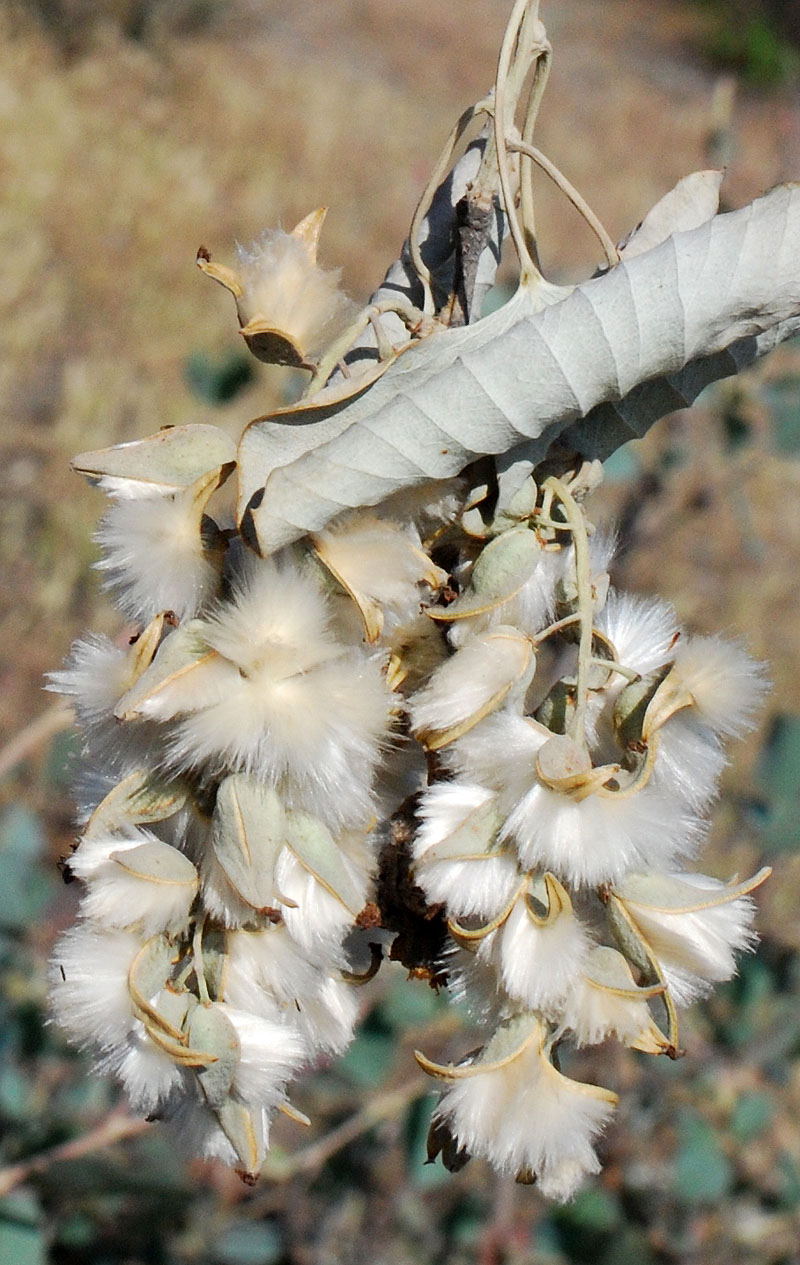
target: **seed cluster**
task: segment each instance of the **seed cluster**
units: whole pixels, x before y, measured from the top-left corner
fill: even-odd
[[[101,570],[132,630],[124,644],[93,635],[78,642],[52,686],[74,701],[84,743],[79,786],[81,837],[67,868],[84,884],[78,923],[55,947],[51,1002],[61,1027],[122,1084],[135,1109],[170,1123],[193,1153],[221,1158],[254,1181],[264,1161],[276,1110],[303,1119],[287,1098],[290,1081],[304,1069],[347,1048],[359,1010],[351,957],[354,926],[380,923],[374,880],[387,822],[416,796],[413,876],[431,911],[443,911],[451,940],[438,975],[471,1004],[486,1034],[482,1048],[457,1065],[417,1060],[445,1085],[434,1116],[429,1149],[455,1168],[473,1154],[563,1200],[598,1166],[593,1144],[617,1101],[611,1090],[570,1080],[558,1067],[558,1050],[616,1039],[651,1054],[677,1054],[677,1010],[735,972],[735,951],[753,947],[751,892],[767,875],[730,885],[684,868],[697,853],[725,758],[722,741],[746,728],[765,690],[761,669],[733,642],[686,636],[667,603],[614,592],[607,577],[614,541],[593,531],[583,507],[599,473],[590,465],[526,483],[511,506],[493,519],[491,489],[476,494],[467,477],[345,516],[327,530],[266,559],[253,554],[225,513],[222,487],[235,465],[225,437],[207,427],[184,427],[77,461],[110,497],[100,530]]]

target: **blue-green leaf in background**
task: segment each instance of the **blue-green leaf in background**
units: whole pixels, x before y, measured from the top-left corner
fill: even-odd
[[[759,757],[755,777],[764,806],[764,819],[762,825],[768,847],[776,851],[787,851],[800,849],[800,716],[783,713],[775,716]]]
[[[45,838],[43,828],[38,815],[21,804],[10,804],[0,816],[0,930],[21,931],[40,914],[52,896],[57,883],[55,866],[50,874],[40,864],[45,852]]]
[[[722,1149],[715,1130],[697,1114],[686,1111],[679,1122],[679,1144],[674,1166],[673,1187],[674,1193],[683,1202],[691,1205],[716,1203],[727,1195],[733,1182],[733,1169]]]
[[[233,1224],[216,1240],[212,1253],[213,1265],[272,1265],[283,1256],[283,1243],[280,1231],[276,1225],[269,1221],[260,1221],[255,1223]]]

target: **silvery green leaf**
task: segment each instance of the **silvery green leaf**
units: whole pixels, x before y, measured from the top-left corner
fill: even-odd
[[[501,1021],[494,1033],[476,1061],[479,1066],[485,1064],[496,1066],[510,1062],[535,1039],[540,1045],[545,1035],[541,1020],[534,1012],[525,1012]]]
[[[585,974],[589,982],[605,990],[633,996],[647,997],[653,994],[654,986],[640,988],[635,982],[628,962],[619,951],[609,946],[600,945],[592,949],[588,957],[585,968]]]
[[[332,835],[322,821],[308,813],[298,811],[286,813],[286,843],[305,869],[314,876],[329,893],[335,897],[354,915],[359,913],[363,905],[362,894],[352,875],[347,859],[338,847]]]
[[[242,900],[256,910],[263,910],[275,906],[274,875],[275,863],[285,841],[285,814],[281,800],[273,789],[244,774],[235,774],[225,779],[219,787],[213,819],[212,844],[216,856],[228,880]]]
[[[134,484],[137,491],[169,494],[191,486],[211,471],[219,470],[235,460],[235,443],[225,432],[211,425],[186,425],[166,428],[148,437],[76,456],[72,462],[73,470],[90,478],[106,480],[113,488],[117,483]]]
[[[197,1000],[191,993],[184,991],[176,991],[171,988],[163,988],[153,999],[153,1006],[165,1023],[177,1031],[184,1028],[187,1016],[197,1005]]]
[[[260,1109],[251,1110],[235,1099],[229,1098],[216,1111],[216,1116],[220,1126],[236,1152],[242,1167],[241,1175],[250,1184],[254,1183],[264,1163],[267,1154],[268,1144],[264,1114]]]
[[[198,880],[197,872],[191,861],[182,853],[170,845],[159,840],[152,840],[140,844],[132,848],[110,853],[110,860],[115,861],[121,868],[135,877],[157,883],[184,886],[195,886]]]
[[[425,865],[445,861],[475,860],[492,857],[498,853],[497,834],[504,818],[498,807],[496,796],[472,810],[456,829],[439,842],[426,850],[419,862]]]
[[[127,693],[119,701],[114,713],[118,719],[126,720],[143,715],[151,715],[158,719],[168,719],[182,709],[181,697],[188,675],[217,660],[219,656],[209,648],[202,636],[202,620],[190,620],[175,629],[164,639],[153,661]]]
[[[171,974],[174,950],[166,936],[160,934],[149,939],[143,946],[132,963],[129,974],[129,986],[135,1002],[147,1002],[163,989]]]
[[[531,576],[542,555],[542,547],[534,532],[529,527],[521,526],[507,531],[487,544],[474,564],[467,589],[447,607],[431,607],[428,613],[438,621],[451,622],[493,609],[514,597]]]
[[[646,979],[657,974],[653,957],[652,950],[627,912],[623,903],[612,893],[609,897],[606,907],[606,915],[612,934],[624,956],[643,973]]]
[[[651,208],[640,224],[624,239],[619,248],[623,258],[630,259],[660,244],[674,233],[691,230],[704,224],[717,214],[719,206],[719,193],[725,171],[712,169],[695,172],[683,178]]]
[[[318,531],[346,507],[374,505],[399,489],[457,474],[478,455],[518,452],[535,462],[544,459],[553,441],[575,421],[586,420],[569,435],[586,457],[602,457],[633,434],[642,434],[656,418],[690,401],[710,380],[735,371],[800,328],[800,188],[784,185],[738,211],[720,215],[581,284],[542,308],[536,294],[523,287],[503,308],[471,326],[439,331],[411,346],[370,389],[341,406],[315,411],[306,407],[252,423],[241,440],[239,513],[245,533],[266,554],[310,531]]]
[[[144,824],[166,820],[182,807],[187,797],[186,788],[177,780],[163,780],[147,769],[138,769],[126,777],[108,793],[94,811],[84,832],[87,837],[120,829],[129,824]]]
[[[217,1110],[222,1107],[229,1095],[240,1056],[240,1043],[234,1026],[219,1005],[197,1005],[192,1015],[188,1034],[190,1047],[193,1051],[207,1053],[215,1059],[197,1070],[197,1077],[205,1098],[211,1108]]]
[[[717,907],[747,896],[768,878],[772,872],[770,867],[763,867],[755,876],[741,882],[720,883],[701,885],[684,880],[674,874],[644,873],[629,874],[615,889],[619,899],[626,904],[657,913],[691,913]]]
[[[227,935],[224,929],[206,924],[203,934],[203,971],[209,993],[212,999],[219,1000],[223,994],[225,975],[228,963],[227,942]]]
[[[623,748],[641,741],[642,727],[649,703],[670,668],[664,667],[646,675],[637,677],[624,686],[615,701],[613,712],[613,724]]]

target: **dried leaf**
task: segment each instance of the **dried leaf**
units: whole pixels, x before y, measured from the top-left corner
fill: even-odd
[[[800,188],[785,185],[738,211],[721,215],[690,231],[675,234],[661,244],[574,288],[545,308],[523,287],[503,308],[474,325],[437,332],[409,347],[372,388],[342,406],[323,409],[317,422],[308,408],[253,422],[241,440],[239,514],[246,535],[266,554],[310,531],[318,531],[346,507],[373,505],[400,489],[457,474],[478,455],[507,452],[542,461],[556,437],[579,418],[588,423],[569,432],[586,457],[602,457],[632,435],[643,433],[656,418],[690,401],[710,381],[740,368],[800,328]]]

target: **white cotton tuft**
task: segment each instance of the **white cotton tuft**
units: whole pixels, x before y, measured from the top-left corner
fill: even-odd
[[[273,1020],[277,1009],[300,1035],[304,1044],[305,1062],[312,1061],[320,1052],[341,1053],[351,1041],[358,1012],[357,989],[344,981],[338,971],[330,973],[323,953],[314,958],[306,955],[284,926],[276,926],[261,932],[239,930],[229,933],[226,943],[224,1000],[235,1007]]]
[[[449,625],[448,637],[452,646],[457,649],[465,645],[474,636],[499,626],[512,626],[524,634],[531,636],[537,632],[552,618],[556,597],[556,585],[561,573],[562,561],[558,552],[549,552],[542,548],[519,589],[504,601],[500,601],[489,610],[479,611],[469,617],[456,620]]]
[[[104,635],[92,634],[73,644],[63,668],[49,675],[47,688],[71,700],[75,708],[82,740],[84,760],[79,771],[80,787],[76,797],[88,806],[87,817],[103,796],[95,794],[91,784],[107,778],[107,791],[123,776],[137,767],[154,767],[162,755],[163,739],[154,726],[122,726],[114,715],[114,709],[122,695],[130,688],[134,655],[131,650],[116,645]],[[113,770],[115,775],[112,779],[107,770]]]
[[[203,848],[198,860],[201,881],[203,904],[210,915],[228,929],[240,928],[253,921],[255,914],[254,908],[245,902],[233,887],[218,860],[213,847],[208,844]]]
[[[358,514],[312,538],[315,550],[325,565],[359,605],[371,642],[376,641],[387,624],[390,629],[412,621],[420,614],[420,602],[447,579],[446,572],[435,566],[424,552],[416,532],[395,523],[364,514]]]
[[[122,1054],[113,1061],[113,1069],[124,1090],[133,1111],[148,1116],[155,1114],[171,1096],[183,1091],[185,1074],[170,1057],[150,1041],[141,1024],[137,1022],[129,1039],[129,1044]]]
[[[604,607],[595,620],[595,626],[614,646],[620,663],[642,677],[664,666],[671,661],[680,630],[675,611],[669,603],[654,597],[642,597],[611,590]],[[615,674],[609,687],[613,695],[625,685],[625,678]]]
[[[191,617],[216,594],[220,572],[204,547],[200,527],[200,511],[188,493],[141,496],[113,501],[100,525],[96,537],[104,555],[96,565],[106,575],[105,586],[115,592],[120,609],[131,619],[145,623],[162,611],[172,611],[179,620]]]
[[[431,904],[444,904],[450,917],[460,918],[474,916],[491,919],[507,906],[520,880],[515,855],[509,850],[495,846],[473,859],[428,860],[425,854],[457,832],[468,831],[470,822],[483,810],[490,809],[495,797],[486,789],[455,782],[437,782],[425,793],[418,811],[421,823],[414,840],[415,877]],[[476,852],[495,831],[490,818],[475,841]],[[470,844],[467,836],[463,846],[468,852]]]
[[[116,645],[107,637],[101,634],[90,634],[74,643],[62,669],[49,674],[47,688],[72,700],[81,726],[90,729],[109,721],[116,725],[113,716],[114,707],[129,685],[129,662],[126,650]]]
[[[170,1125],[170,1132],[186,1156],[220,1160],[229,1167],[236,1167],[240,1162],[240,1157],[223,1130],[213,1112],[203,1102],[187,1097],[181,1093],[168,1102],[163,1111],[163,1118]],[[259,1141],[265,1151],[269,1132],[269,1120],[267,1111],[259,1111],[257,1119]]]
[[[488,788],[498,794],[501,808],[505,813],[530,789],[538,753],[545,741],[552,736],[543,726],[510,710],[504,710],[488,717],[443,751],[442,756],[446,766],[471,784]]]
[[[276,1008],[273,1019],[236,1008],[224,1003],[217,1003],[220,1010],[234,1027],[239,1043],[239,1060],[233,1079],[233,1090],[247,1106],[273,1109],[282,1099],[286,1083],[297,1071],[304,1060],[305,1051],[302,1040],[296,1028]]]
[[[353,925],[356,913],[367,903],[368,877],[342,855],[341,865],[348,875],[357,899],[358,910],[350,910],[304,867],[287,846],[279,855],[275,871],[276,887],[282,898],[291,903],[282,905],[282,913],[288,933],[304,952],[310,955],[321,955],[332,963],[341,958],[341,943],[348,929]]]
[[[636,985],[630,967],[623,956],[615,949],[605,946],[597,946],[589,954],[582,973],[575,981],[564,1006],[562,1023],[571,1029],[578,1046],[598,1044],[613,1036],[625,1044],[632,1045],[652,1039],[653,1025],[646,993],[636,996]]]
[[[739,735],[752,727],[754,713],[762,703],[769,688],[764,676],[764,666],[752,660],[741,646],[717,637],[694,637],[677,644],[672,675],[692,698],[700,718],[718,735],[729,737]]]
[[[94,836],[83,839],[69,862],[70,870],[87,884],[87,890],[82,903],[82,913],[91,920],[109,927],[132,928],[147,938],[161,932],[176,933],[185,925],[198,888],[198,876],[194,866],[186,856],[148,831],[131,829],[124,837]]]
[[[565,909],[545,925],[537,925],[530,916],[524,898],[519,898],[504,924],[482,941],[478,950],[478,959],[487,964],[492,964],[508,996],[530,1009],[553,1015],[562,1007],[565,998],[582,971],[590,943],[585,930],[571,910]]]
[[[706,809],[717,793],[719,779],[727,761],[725,754],[715,734],[689,709],[684,709],[671,716],[659,729],[656,736],[657,752],[652,776],[654,785],[659,790],[676,796],[688,804],[693,811],[700,812]]]
[[[359,1012],[358,988],[339,977],[332,974],[319,981],[314,991],[298,999],[295,1021],[306,1042],[311,1060],[323,1053],[337,1055],[343,1053],[353,1039],[355,1027]]]
[[[302,237],[276,229],[269,229],[247,248],[238,245],[239,277],[242,292],[236,303],[242,327],[259,323],[284,333],[308,356],[319,355],[332,338],[344,330],[357,311],[356,306],[339,289],[340,270],[325,271],[317,265]]]
[[[656,874],[631,874],[614,890],[652,950],[677,1004],[682,1005],[709,991],[710,984],[731,979],[736,973],[736,952],[753,950],[757,937],[752,925],[756,906],[747,891],[749,885],[727,885],[712,877],[697,873]]]
[[[226,940],[224,999],[235,1007],[262,1013],[268,1018],[273,1012],[276,1001],[280,1006],[289,1003],[293,1008],[298,998],[313,993],[318,986],[320,968],[318,959],[310,958],[301,951],[284,926],[278,925],[260,931],[236,930],[228,933]]]
[[[561,881],[579,888],[617,880],[631,869],[657,865],[662,868],[695,851],[703,834],[700,822],[687,807],[649,784],[629,796],[594,792],[580,801],[539,781],[536,760],[545,743],[553,738],[551,732],[535,722],[508,712],[488,718],[452,745],[446,754],[447,762],[465,777],[496,792],[505,820],[500,837],[514,843],[523,870],[550,869]]]
[[[226,605],[202,624],[198,635],[223,658],[214,661],[213,682],[193,700],[188,693],[182,708],[187,712],[172,740],[172,759],[178,768],[209,766],[213,771],[246,771],[283,790],[295,805],[326,816],[331,822],[361,824],[370,813],[372,776],[388,726],[389,695],[378,664],[338,644],[329,631],[327,606],[311,581],[295,574],[283,573],[264,562]]]
[[[415,694],[409,702],[412,730],[424,742],[438,747],[472,726],[501,705],[523,696],[536,668],[531,640],[510,627],[498,626],[486,633],[477,634],[436,670],[426,686]]]
[[[564,1202],[574,1194],[584,1176],[599,1171],[600,1165],[592,1143],[610,1117],[617,1097],[600,1088],[571,1081],[551,1067],[535,1040],[506,1065],[453,1081],[438,1104],[435,1115],[447,1121],[459,1145],[473,1155],[485,1157],[500,1173],[537,1175],[539,1185],[552,1197]]]
[[[128,973],[143,943],[139,937],[126,931],[101,929],[90,923],[81,923],[64,934],[56,944],[49,970],[51,1009],[56,1022],[78,1046],[85,1049],[95,1044],[105,1053],[119,1053],[126,1044],[133,1020],[131,997],[128,987]]]
[[[277,672],[282,663],[290,673],[306,672],[337,656],[341,651],[330,631],[330,615],[328,605],[311,578],[291,569],[280,570],[270,559],[249,564],[236,582],[230,600],[220,603],[203,622],[202,635],[206,643],[247,676],[256,675],[268,659]]]
[[[546,868],[577,889],[616,881],[633,869],[648,865],[664,866],[695,852],[702,838],[701,823],[687,808],[648,784],[631,796],[592,794],[579,802],[536,781],[510,813],[503,828],[503,836],[514,840],[522,868]]]

